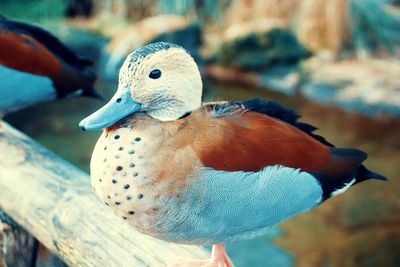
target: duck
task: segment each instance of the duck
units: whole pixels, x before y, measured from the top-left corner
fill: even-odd
[[[370,179],[385,180],[384,176],[369,170],[363,164],[367,157],[366,152],[353,148],[338,148],[314,132],[317,128],[299,120],[300,116],[293,110],[284,107],[272,100],[252,99],[245,101],[237,101],[202,103],[202,79],[196,63],[186,50],[175,44],[160,42],[146,45],[128,55],[119,72],[119,83],[115,94],[107,104],[81,121],[79,125],[84,130],[103,130],[95,146],[90,163],[91,184],[97,197],[118,216],[144,234],[170,242],[195,245],[212,245],[211,259],[176,263],[170,266],[234,266],[225,248],[226,243],[258,236],[266,233],[271,227],[320,205],[329,199],[343,193],[356,184]]]
[[[2,116],[13,111],[45,101],[51,101],[60,98],[75,96],[85,96],[101,98],[94,88],[94,83],[96,79],[96,75],[88,67],[93,64],[88,60],[80,58],[71,50],[53,35],[39,27],[25,23],[19,22],[0,16],[0,78],[1,82],[0,87],[0,115]]]

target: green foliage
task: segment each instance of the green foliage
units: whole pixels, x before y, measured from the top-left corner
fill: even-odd
[[[181,0],[183,1],[177,0],[159,0],[158,2],[157,0],[157,5],[158,11],[162,14],[169,14],[186,15],[196,10],[196,1],[194,0]]]
[[[215,22],[221,22],[226,7],[230,4],[231,0],[172,0],[157,0],[157,5],[158,13],[163,14],[172,14],[183,15],[196,14],[199,20],[203,22],[211,20]]]
[[[0,0],[0,15],[16,20],[19,20],[27,22],[34,22],[38,23],[51,20],[58,19],[64,17],[66,6],[67,1],[59,0],[32,0],[28,1],[24,0]]]
[[[394,55],[400,44],[400,16],[389,12],[387,5],[383,1],[377,0],[350,0],[351,27],[353,38],[353,46],[360,56],[365,57],[380,48],[384,48]]]

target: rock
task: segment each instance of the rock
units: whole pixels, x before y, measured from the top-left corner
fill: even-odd
[[[224,41],[234,41],[235,39],[242,38],[252,33],[257,33],[261,34],[269,31],[275,28],[280,28],[284,29],[288,27],[287,22],[281,19],[269,18],[258,18],[243,22],[233,24],[227,27],[224,32]]]
[[[200,25],[197,23],[191,23],[185,27],[178,29],[174,31],[168,32],[163,33],[151,40],[149,43],[156,42],[168,42],[177,44],[183,47],[188,51],[198,64],[201,63],[201,57],[199,53],[199,48],[202,42]]]
[[[276,91],[291,95],[295,94],[300,81],[300,74],[295,66],[280,65],[262,72],[255,72],[242,70],[233,68],[229,68],[214,64],[206,65],[205,72],[206,77],[216,80],[247,85]]]
[[[299,93],[306,98],[319,103],[337,106],[345,110],[365,115],[369,117],[378,117],[383,116],[400,117],[400,64],[395,60],[379,60],[375,59],[361,60],[346,60],[336,61],[332,53],[325,53],[308,59],[298,66],[294,64],[288,65],[275,63],[271,66],[262,70],[247,70],[233,66],[223,66],[215,64],[207,66],[205,74],[210,78],[223,81],[239,83],[280,92],[291,95]]]
[[[164,41],[174,43],[180,45],[189,51],[194,58],[200,63],[200,59],[198,50],[201,44],[201,28],[199,24],[188,20],[185,17],[173,15],[159,15],[161,16],[150,17],[135,23],[130,27],[113,38],[106,50],[107,54],[107,59],[104,67],[106,78],[115,79],[122,64],[127,55],[136,49],[152,42]]]
[[[313,58],[304,63],[302,67],[305,82],[301,85],[300,89],[304,96],[312,100],[323,103],[334,104],[339,106],[349,111],[361,113],[368,116],[375,117],[383,115],[400,116],[400,79],[398,78],[400,73],[400,65],[394,61],[385,60],[374,60],[372,59],[360,61],[353,60],[331,61],[324,61],[317,58]]]
[[[267,27],[242,27],[248,30],[257,29],[244,35],[243,30],[235,30],[232,28],[228,29],[226,35],[228,37],[221,45],[215,56],[216,62],[221,65],[248,70],[264,70],[276,64],[296,64],[301,60],[310,56],[310,54],[299,42],[294,34],[289,30],[281,26],[281,24],[274,19]],[[232,35],[237,37],[232,39]]]

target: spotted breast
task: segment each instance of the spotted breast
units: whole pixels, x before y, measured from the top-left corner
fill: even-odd
[[[168,137],[178,132],[179,123],[171,122],[161,122],[147,117],[137,118],[123,125],[105,130],[99,139],[94,149],[91,161],[91,180],[93,188],[98,197],[119,216],[136,227],[139,231],[149,234],[156,235],[162,228],[157,218],[163,217],[158,215],[172,212],[166,209],[172,208],[162,204],[168,199],[179,197],[180,188],[187,182],[186,177],[192,173],[198,159],[192,149],[184,147],[178,148],[176,142],[167,141]]]

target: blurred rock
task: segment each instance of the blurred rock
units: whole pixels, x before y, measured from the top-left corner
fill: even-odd
[[[302,1],[298,1],[296,16],[292,16],[292,24],[299,39],[307,48],[314,52],[319,52],[324,50],[328,50],[336,54],[341,53],[344,48],[351,42],[351,29],[349,3],[350,0],[321,0],[317,1],[311,0],[304,0]]]
[[[188,51],[198,64],[201,63],[201,57],[199,53],[199,49],[202,42],[200,25],[196,23],[192,23],[180,29],[174,31],[168,32],[163,33],[151,40],[149,43],[156,42],[168,42],[172,43],[177,44],[183,47]]]
[[[233,24],[227,27],[224,32],[224,41],[233,41],[236,39],[245,37],[251,33],[255,33],[262,34],[271,30],[275,28],[279,28],[283,29],[287,28],[287,24],[284,20],[280,19],[268,18],[258,18],[243,22]]]
[[[397,61],[381,60],[375,60],[371,59],[362,61],[350,60],[337,61],[323,60],[319,58],[313,58],[302,64],[303,80],[305,81],[301,86],[300,91],[308,98],[321,103],[335,104],[349,111],[362,113],[369,116],[375,117],[387,114],[394,116],[400,116],[400,65]]]
[[[274,61],[265,69],[245,70],[246,64],[252,64],[251,67],[261,67],[262,62],[267,63],[262,58],[262,54],[257,56],[257,50],[245,52],[238,51],[237,59],[232,55],[230,66],[210,65],[206,67],[206,76],[218,80],[238,83],[281,92],[291,95],[299,93],[305,97],[319,103],[337,106],[345,110],[371,117],[389,116],[394,117],[400,117],[400,62],[393,60],[380,60],[376,59],[360,60],[345,60],[337,61],[332,53],[326,51],[304,61],[300,65],[292,64],[280,64]],[[251,55],[252,61],[246,59]]]
[[[268,18],[270,19],[272,18],[280,20],[287,25],[290,23],[290,19],[295,13],[299,11],[299,7],[304,0],[300,1],[286,0],[267,0],[269,1],[261,0],[235,0],[230,3],[226,8],[224,21],[225,25],[231,25],[235,24],[239,25],[251,21]]]
[[[213,64],[207,66],[205,69],[205,75],[209,78],[216,80],[247,85],[276,91],[291,95],[295,94],[300,81],[300,74],[295,66],[291,65],[277,65],[270,69],[260,72],[255,72],[242,70],[235,68],[227,68],[220,65]]]
[[[275,19],[273,20],[259,20],[238,26],[232,26],[228,28],[225,35],[226,39],[222,44],[215,57],[216,63],[227,66],[247,70],[263,70],[277,64],[296,64],[301,60],[310,56],[310,53],[299,42],[293,33],[289,30],[282,26],[285,24]]]
[[[113,39],[107,49],[107,60],[104,67],[107,78],[111,79],[115,79],[122,64],[127,55],[136,49],[149,43],[163,41],[174,43],[180,45],[189,51],[198,63],[200,63],[200,59],[198,50],[201,44],[201,29],[200,25],[189,20],[181,16],[171,15],[162,15],[158,16],[147,18],[135,23],[130,27],[122,32]]]

